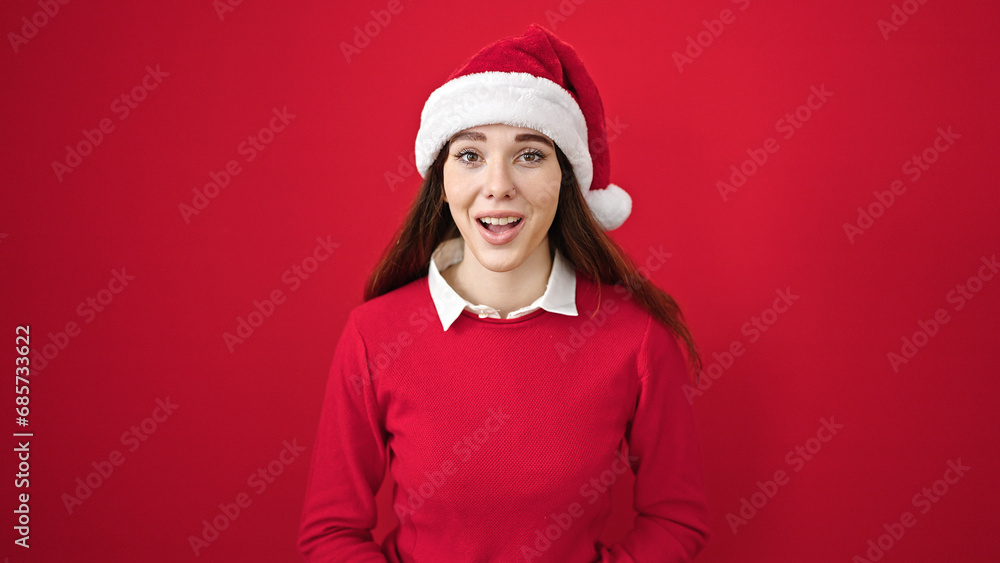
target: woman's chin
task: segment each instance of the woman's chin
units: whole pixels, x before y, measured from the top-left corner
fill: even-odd
[[[515,269],[519,266],[524,263],[524,259],[523,254],[514,249],[508,248],[499,249],[499,248],[492,247],[474,251],[475,257],[483,268],[492,272],[499,273],[507,272]]]

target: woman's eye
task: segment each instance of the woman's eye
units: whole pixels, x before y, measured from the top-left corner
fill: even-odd
[[[521,154],[521,157],[525,162],[534,163],[540,162],[544,157],[542,153],[538,151],[532,151]]]
[[[475,162],[479,162],[479,156],[477,153],[470,151],[463,151],[458,154],[457,158],[461,161],[469,163]]]

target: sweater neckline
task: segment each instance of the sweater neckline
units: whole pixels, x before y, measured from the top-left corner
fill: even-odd
[[[482,319],[478,314],[467,310],[462,310],[461,315],[466,317],[475,322],[481,322],[498,325],[513,325],[536,318],[546,312],[544,309],[539,308],[529,313],[512,319],[484,317]]]

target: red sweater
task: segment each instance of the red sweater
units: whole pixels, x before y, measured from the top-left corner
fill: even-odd
[[[693,412],[680,387],[688,381],[685,360],[673,335],[619,288],[603,285],[599,309],[596,285],[577,275],[577,317],[538,311],[516,319],[481,319],[467,311],[443,332],[425,278],[358,306],[351,313],[335,351],[313,453],[299,535],[299,548],[309,562],[358,562],[426,563],[551,561],[561,563],[690,561],[705,544],[707,513]],[[598,540],[610,512],[608,486],[630,468],[635,472],[635,527],[621,543],[603,546]],[[394,480],[394,510],[400,522],[379,547],[370,534],[376,523],[376,496],[388,462]]]

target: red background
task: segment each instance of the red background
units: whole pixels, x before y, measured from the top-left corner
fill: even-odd
[[[700,561],[852,561],[907,511],[917,522],[885,552],[884,561],[990,561],[998,559],[997,347],[1000,279],[985,282],[960,311],[946,297],[1000,249],[996,194],[998,6],[994,1],[903,3],[914,14],[886,39],[877,22],[892,18],[893,2],[662,2],[550,1],[519,5],[404,1],[386,26],[370,21],[388,2],[245,2],[219,17],[211,1],[68,3],[25,43],[0,49],[3,72],[3,202],[0,219],[3,362],[13,380],[15,326],[30,323],[33,354],[59,339],[66,345],[31,375],[29,428],[14,426],[14,393],[8,382],[1,399],[10,432],[30,430],[30,550],[13,545],[15,452],[4,448],[3,553],[11,561],[293,561],[302,498],[329,361],[347,313],[360,302],[363,282],[402,218],[420,180],[399,163],[411,157],[423,101],[457,65],[485,44],[541,22],[577,48],[601,90],[609,122],[621,124],[612,143],[612,181],[628,190],[636,203],[632,216],[613,236],[640,262],[660,248],[672,256],[649,275],[680,301],[708,363],[738,340],[745,348],[695,401],[714,531]],[[771,136],[780,146],[738,191],[723,198],[716,186]],[[188,540],[242,492],[252,501],[197,557]],[[898,179],[906,189],[865,233],[850,241],[843,228]],[[222,338],[276,289],[286,299],[231,353]],[[61,182],[51,167],[107,117],[115,127]],[[188,223],[179,209],[233,159],[241,172]],[[949,320],[896,373],[888,358],[940,308]],[[681,72],[672,57],[726,8],[734,11],[729,23]],[[283,107],[296,117],[249,163],[238,147]],[[726,518],[781,469],[790,479],[736,531]],[[70,515],[63,500],[116,449],[125,459]],[[957,459],[971,468],[924,514],[912,501]],[[339,245],[295,291],[281,276],[327,237]],[[307,447],[259,495],[247,477],[278,458],[286,439]],[[787,288],[800,298],[754,341],[741,329]],[[915,182],[901,167],[934,143],[939,126],[959,136]],[[120,439],[167,398],[179,406],[132,452]],[[123,120],[111,104],[141,84],[148,65],[168,73]],[[777,121],[808,102],[813,85],[833,93],[787,140]],[[16,33],[40,8],[36,1],[16,0],[0,7],[1,31]],[[614,488],[617,513],[605,537],[616,540],[629,529],[630,480]],[[817,443],[822,447],[796,471],[786,454]],[[813,441],[824,417],[844,426],[826,443]],[[120,293],[101,292],[120,269],[134,278]],[[379,538],[393,525],[385,482]],[[77,311],[82,302],[113,296],[93,317]],[[67,321],[79,324],[79,334],[62,337]],[[356,42],[361,50],[346,58],[341,45]],[[406,179],[391,186],[385,173],[401,173]],[[375,37],[355,37],[368,24]]]

